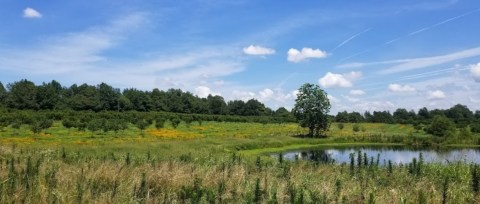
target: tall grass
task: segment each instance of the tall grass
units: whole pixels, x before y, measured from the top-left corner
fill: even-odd
[[[164,159],[154,154],[140,154],[133,151],[116,152],[114,157],[108,152],[92,155],[81,150],[65,148],[28,150],[22,147],[0,146],[0,203],[129,203],[133,202],[144,203],[330,203],[334,202],[345,203],[397,203],[402,201],[417,203],[471,203],[478,202],[478,166],[459,162],[447,165],[423,163],[421,157],[407,165],[397,165],[390,163],[386,166],[379,166],[374,162],[365,163],[365,155],[361,152],[351,156],[352,160],[350,166],[345,164],[317,163],[299,160],[291,161],[267,157],[251,158],[232,153],[227,155],[213,157],[191,154],[188,159],[177,157]],[[122,154],[124,159],[118,159]]]

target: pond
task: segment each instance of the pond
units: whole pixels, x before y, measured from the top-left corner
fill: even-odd
[[[418,160],[420,153],[426,163],[450,163],[460,161],[468,163],[475,163],[480,164],[480,149],[476,148],[457,148],[437,149],[415,148],[400,146],[389,146],[387,147],[322,147],[310,149],[296,150],[271,154],[272,157],[277,157],[281,156],[285,160],[306,160],[324,163],[350,163],[351,153],[357,163],[359,151],[362,157],[366,154],[369,163],[370,161],[377,162],[381,165],[385,165],[389,160],[393,163],[398,164],[406,164],[411,162],[416,157]]]

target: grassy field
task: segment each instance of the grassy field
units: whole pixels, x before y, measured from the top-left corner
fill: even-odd
[[[473,166],[461,163],[448,165],[428,164],[416,164],[414,170],[407,165],[403,166],[382,167],[372,163],[360,165],[355,161],[355,165],[322,164],[302,161],[289,162],[276,159],[262,153],[310,147],[321,145],[335,145],[414,144],[431,141],[432,137],[408,125],[392,124],[361,124],[358,132],[353,132],[353,124],[345,124],[343,129],[339,129],[337,124],[332,124],[327,138],[304,138],[297,136],[307,133],[295,124],[222,123],[214,122],[192,123],[189,127],[182,123],[176,130],[167,123],[165,128],[157,130],[152,126],[143,131],[132,126],[121,132],[85,132],[64,128],[58,121],[52,127],[39,134],[33,134],[25,125],[19,129],[5,128],[0,134],[0,203],[24,202],[31,203],[240,203],[440,203],[445,199],[452,203],[479,202],[476,192],[472,190]],[[474,135],[472,141],[480,135]]]
[[[298,136],[308,132],[296,124],[271,124],[249,123],[207,122],[200,124],[195,122],[188,126],[184,123],[175,129],[167,122],[165,128],[157,129],[152,125],[142,132],[131,124],[127,130],[116,133],[99,131],[95,132],[85,131],[78,131],[74,128],[70,129],[64,128],[60,122],[55,122],[52,127],[41,133],[37,134],[32,133],[27,126],[23,126],[19,129],[6,128],[0,132],[0,144],[12,144],[34,148],[52,148],[57,149],[61,147],[74,150],[86,149],[94,154],[98,151],[102,152],[111,151],[128,151],[133,153],[138,152],[144,154],[150,151],[162,158],[191,153],[198,155],[220,154],[237,151],[248,150],[249,155],[267,151],[271,149],[277,150],[307,147],[323,144],[366,143],[381,143],[419,145],[430,144],[434,142],[433,137],[426,134],[422,131],[416,131],[411,125],[367,123],[359,124],[359,132],[352,131],[354,124],[344,124],[344,129],[339,129],[338,124],[332,124],[326,138],[302,138]],[[474,145],[479,135],[475,135],[467,140],[456,139],[446,144],[461,144]]]

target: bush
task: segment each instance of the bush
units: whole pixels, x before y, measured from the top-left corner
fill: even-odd
[[[342,123],[338,123],[337,125],[338,129],[342,130],[344,128],[344,124]]]
[[[428,126],[427,132],[433,135],[441,137],[450,136],[454,134],[455,132],[455,124],[450,120],[446,117],[442,115],[436,115],[433,119],[429,127]]]
[[[480,133],[480,121],[476,122],[475,122],[470,125],[470,130],[474,133]]]
[[[360,126],[358,124],[354,124],[352,130],[355,132],[359,132],[360,130]]]

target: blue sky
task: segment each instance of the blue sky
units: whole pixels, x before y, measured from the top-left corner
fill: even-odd
[[[354,1],[294,1],[241,0],[231,1],[209,0],[176,1],[114,0],[101,0],[93,2],[56,0],[36,1],[1,0],[0,15],[0,79],[4,84],[26,78],[38,84],[55,79],[65,86],[82,83],[97,84],[104,82],[120,88],[134,87],[146,90],[180,88],[198,95],[219,94],[228,100],[256,98],[271,107],[293,107],[296,89],[306,82],[318,84],[329,94],[333,113],[340,111],[393,110],[397,108],[418,109],[422,107],[435,108],[447,108],[459,103],[480,111],[480,2],[476,0],[406,0],[390,1],[376,0]]]

